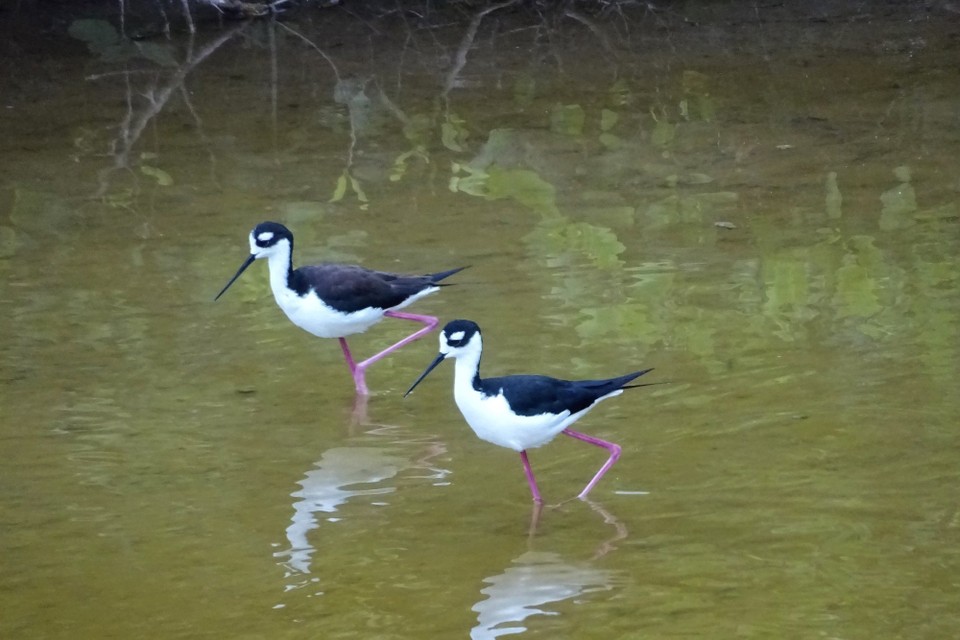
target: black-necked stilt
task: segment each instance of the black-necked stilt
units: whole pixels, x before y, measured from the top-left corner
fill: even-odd
[[[650,385],[628,383],[653,369],[646,369],[610,379],[570,381],[537,375],[517,375],[482,379],[479,373],[482,345],[481,331],[477,324],[468,320],[453,320],[445,326],[440,336],[440,353],[404,395],[409,394],[440,362],[449,357],[455,358],[454,396],[456,403],[467,422],[480,439],[520,452],[534,502],[543,502],[525,451],[545,444],[561,433],[606,449],[610,457],[577,497],[584,498],[619,458],[621,450],[619,445],[577,432],[568,428],[604,399],[621,394],[625,389]]]
[[[354,379],[357,393],[368,394],[365,378],[366,368],[390,353],[430,332],[440,321],[435,317],[398,311],[416,300],[439,290],[441,280],[466,268],[462,267],[432,274],[408,276],[370,270],[356,265],[330,264],[311,265],[292,269],[293,235],[284,225],[274,222],[263,222],[252,230],[249,237],[250,255],[216,297],[217,300],[256,259],[268,259],[271,290],[278,305],[294,324],[316,336],[324,338],[338,338],[343,352]],[[418,322],[427,326],[360,363],[354,362],[345,337],[364,332],[385,316]]]

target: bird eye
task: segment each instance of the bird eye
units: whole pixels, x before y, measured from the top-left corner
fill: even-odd
[[[273,239],[274,233],[269,231],[265,231],[257,235],[257,240],[258,244],[264,244],[268,242]]]

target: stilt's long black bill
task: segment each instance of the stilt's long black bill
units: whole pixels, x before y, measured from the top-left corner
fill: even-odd
[[[215,301],[219,299],[223,294],[256,259],[256,257],[251,254],[240,267],[236,273],[216,296]]]
[[[412,385],[404,395],[404,397],[408,396],[421,381],[437,366],[445,359],[446,355],[441,352]]]

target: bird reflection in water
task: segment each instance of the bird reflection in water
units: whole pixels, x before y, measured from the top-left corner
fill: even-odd
[[[486,586],[479,591],[487,597],[471,607],[477,614],[477,624],[471,631],[471,640],[486,640],[526,632],[525,619],[535,615],[558,615],[558,611],[552,611],[544,606],[593,593],[609,591],[617,585],[620,572],[593,566],[593,561],[616,550],[616,543],[626,538],[628,533],[625,525],[604,507],[590,500],[578,500],[577,504],[584,502],[613,529],[613,534],[598,545],[590,561],[567,561],[558,553],[528,549],[511,561],[510,565],[502,573],[483,579]],[[536,525],[542,514],[541,504],[534,507],[529,547],[535,542]],[[549,511],[563,506],[549,507]]]
[[[308,532],[319,527],[318,514],[335,514],[339,506],[356,497],[363,496],[379,496],[392,493],[396,488],[383,483],[396,476],[404,460],[384,449],[369,447],[342,447],[326,450],[315,464],[315,468],[305,473],[304,478],[297,482],[302,488],[290,495],[297,499],[293,504],[294,512],[291,523],[285,531],[290,548],[274,553],[275,557],[284,559],[288,577],[295,574],[310,574],[311,555],[316,551],[309,540]],[[325,519],[331,522],[339,520],[336,515],[328,515]]]
[[[364,446],[338,447],[326,450],[297,483],[302,488],[289,495],[296,499],[292,506],[294,511],[290,524],[286,529],[287,548],[273,554],[285,570],[285,579],[297,579],[287,584],[285,591],[304,587],[317,579],[310,579],[312,556],[316,550],[310,540],[310,532],[320,527],[321,520],[332,523],[341,520],[338,511],[348,501],[364,498],[367,504],[381,504],[385,496],[396,491],[396,483],[389,482],[407,469],[416,469],[418,478],[437,484],[445,483],[450,471],[434,465],[432,460],[446,451],[444,446],[438,442],[405,438],[400,428],[387,424],[363,432]],[[390,439],[378,447],[378,438]]]

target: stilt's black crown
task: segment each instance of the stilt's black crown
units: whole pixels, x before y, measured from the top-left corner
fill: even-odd
[[[448,345],[452,347],[461,347],[467,344],[475,334],[480,334],[480,329],[478,325],[471,320],[457,319],[449,322],[443,329],[444,338]]]
[[[292,234],[283,224],[267,221],[257,225],[252,232],[252,236],[256,245],[263,248],[267,248],[275,245],[281,240],[285,239],[289,241],[292,248],[293,240]]]

